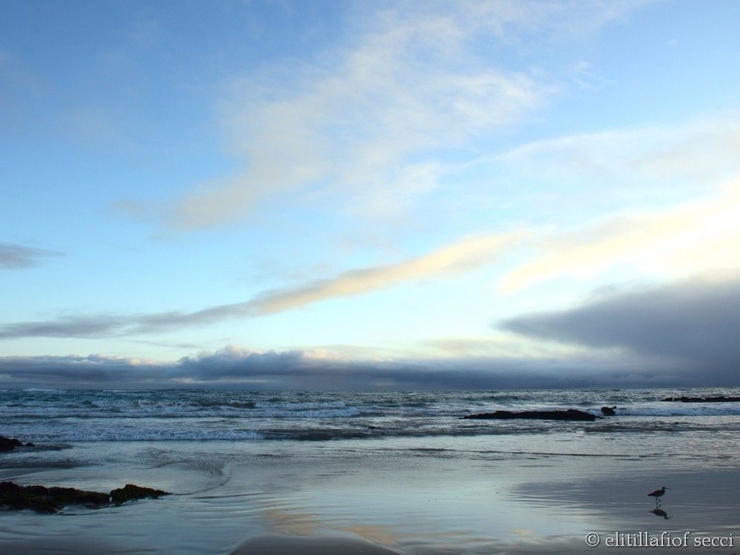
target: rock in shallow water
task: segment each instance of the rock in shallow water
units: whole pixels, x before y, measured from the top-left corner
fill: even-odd
[[[138,486],[133,484],[127,484],[125,487],[112,490],[110,494],[111,501],[118,505],[128,501],[147,498],[158,499],[160,496],[169,495],[169,493],[161,490]]]
[[[482,413],[469,415],[462,417],[465,419],[497,419],[501,420],[508,419],[533,419],[556,420],[593,421],[597,419],[596,415],[575,409],[569,409],[564,411],[559,410],[549,411],[526,411],[516,412],[501,410],[490,413]]]
[[[11,451],[17,447],[20,447],[24,445],[20,440],[8,438],[0,435],[0,452],[4,452]]]
[[[119,488],[110,492],[111,494],[60,487],[46,487],[38,485],[26,486],[20,486],[12,482],[0,482],[0,507],[10,510],[17,510],[30,509],[40,513],[56,513],[64,507],[70,505],[77,505],[97,509],[114,504],[119,505],[127,501],[146,498],[158,498],[169,493],[159,490],[128,484],[123,488]]]

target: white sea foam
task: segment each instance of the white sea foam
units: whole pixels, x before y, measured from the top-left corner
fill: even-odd
[[[738,396],[737,390],[676,391],[672,390],[597,391],[506,391],[334,393],[219,391],[168,390],[164,391],[86,391],[33,389],[4,392],[0,410],[4,434],[35,442],[156,441],[224,441],[366,439],[399,437],[490,436],[528,436],[562,431],[585,432],[589,435],[642,432],[646,433],[679,430],[737,430],[740,426],[740,403],[686,403],[661,401],[664,397],[681,395],[704,396],[720,394]],[[601,416],[601,406],[616,406],[616,416],[599,419],[594,423],[539,421],[480,421],[460,420],[467,414],[505,410],[562,410],[573,407]]]

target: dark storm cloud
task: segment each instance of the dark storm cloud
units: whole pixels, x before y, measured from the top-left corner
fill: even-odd
[[[659,363],[645,367],[644,361],[622,358],[617,362],[602,358],[579,355],[557,359],[485,358],[437,361],[413,360],[368,361],[335,359],[315,356],[303,351],[255,352],[233,346],[211,353],[203,353],[167,363],[158,363],[129,358],[99,355],[55,357],[0,357],[0,387],[129,388],[174,387],[323,390],[388,390],[554,388],[580,388],[697,385],[696,376],[675,371],[674,367]]]
[[[63,253],[8,243],[0,243],[0,269],[18,269],[30,267],[37,265],[40,259],[48,257],[62,256]]]
[[[70,355],[66,356],[40,356],[26,357],[20,356],[0,357],[0,384],[6,387],[31,387],[36,386],[59,387],[92,387],[90,388],[135,385],[142,386],[156,382],[161,382],[163,375],[162,369],[153,364],[140,364],[135,359],[100,355],[91,355],[85,356]]]
[[[661,287],[620,293],[592,300],[575,309],[556,312],[530,314],[507,320],[499,324],[500,328],[533,338],[600,348],[619,347],[644,355],[687,362],[711,377],[724,381],[737,381],[740,369],[740,280],[731,280],[723,282],[692,280]]]

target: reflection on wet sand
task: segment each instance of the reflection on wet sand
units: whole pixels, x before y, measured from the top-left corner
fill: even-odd
[[[659,508],[652,509],[654,510],[648,511],[667,520],[671,518],[664,510]]]

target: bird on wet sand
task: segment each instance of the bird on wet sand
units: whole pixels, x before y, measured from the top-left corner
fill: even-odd
[[[650,496],[654,497],[656,501],[656,505],[660,503],[660,498],[665,494],[666,490],[671,489],[664,486],[662,488],[654,491],[648,494],[648,496]]]

